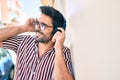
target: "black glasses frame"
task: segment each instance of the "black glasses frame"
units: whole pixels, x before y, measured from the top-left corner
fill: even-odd
[[[40,30],[45,30],[46,27],[52,27],[54,26],[50,26],[45,23],[41,22],[40,22],[37,20],[35,20],[33,24],[35,27],[36,25],[39,26]]]

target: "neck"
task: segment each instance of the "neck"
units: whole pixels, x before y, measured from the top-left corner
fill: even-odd
[[[39,52],[39,56],[43,55],[44,54],[49,50],[52,48],[53,48],[54,44],[52,41],[47,42],[49,43],[39,43],[38,46]]]

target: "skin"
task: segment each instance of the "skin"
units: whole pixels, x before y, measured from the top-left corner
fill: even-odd
[[[48,28],[44,28],[46,29],[40,32],[42,33],[36,32],[37,38],[37,39],[41,39],[46,38],[46,39],[51,37],[52,35],[52,37],[51,41],[50,39],[47,43],[40,43],[40,41],[38,45],[39,53],[39,57],[49,50],[50,49],[54,47],[55,49],[55,58],[54,62],[55,60],[54,68],[53,72],[54,80],[73,80],[73,78],[69,71],[68,70],[65,63],[64,58],[62,51],[63,45],[65,38],[65,32],[62,28],[58,28],[60,31],[61,29],[61,32],[57,31],[54,35],[53,37],[52,34],[51,34],[53,30],[53,27],[46,27]],[[0,47],[2,47],[2,41],[8,39],[8,38],[24,32],[35,32],[36,30],[40,30],[38,26],[32,27],[34,26],[33,24],[34,20],[35,19],[31,18],[27,20],[24,25],[17,26],[6,28],[0,29]],[[38,20],[39,22],[43,22],[50,26],[54,26],[52,24],[52,19],[48,16],[44,14],[42,14],[40,18]],[[3,34],[5,35],[2,35]]]

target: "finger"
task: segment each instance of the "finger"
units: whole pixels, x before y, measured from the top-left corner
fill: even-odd
[[[32,23],[34,19],[33,18],[29,18],[28,20],[31,24]]]
[[[61,33],[65,33],[64,29],[60,27],[56,28],[59,30],[60,30]]]
[[[57,32],[63,32],[59,29],[57,29]]]
[[[52,42],[55,42],[56,40],[54,36],[53,35]]]
[[[61,32],[57,31],[53,37],[53,39],[57,39],[56,38],[61,36],[63,34]]]

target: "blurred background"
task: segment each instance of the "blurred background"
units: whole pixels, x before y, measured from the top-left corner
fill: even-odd
[[[27,18],[32,17],[38,17],[40,13],[39,10],[39,6],[43,5],[47,5],[52,6],[57,9],[61,12],[63,13],[67,20],[67,27],[66,32],[67,36],[65,41],[65,45],[69,47],[71,49],[72,53],[72,59],[75,76],[76,80],[120,80],[120,0],[0,0],[0,27],[8,27],[12,25],[16,25],[24,23]]]

